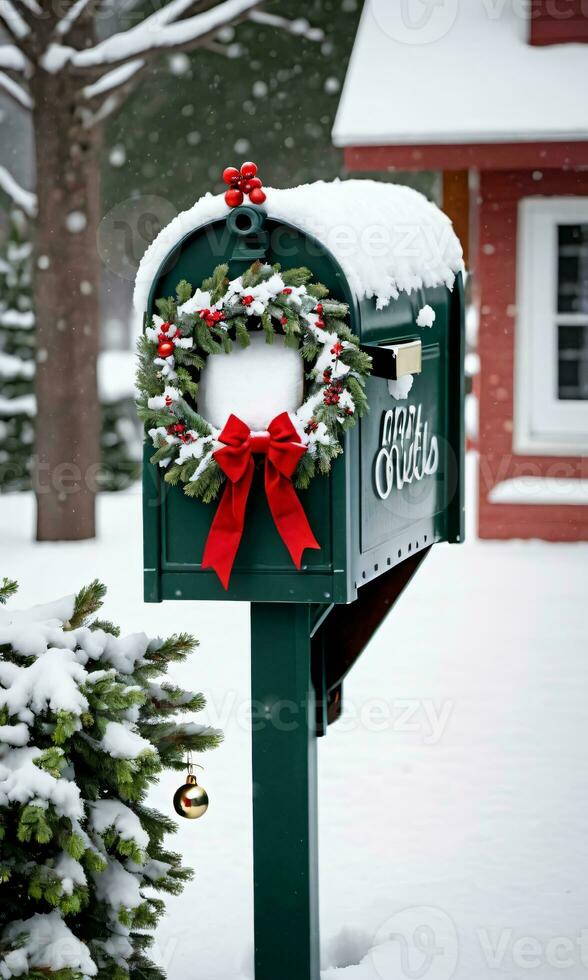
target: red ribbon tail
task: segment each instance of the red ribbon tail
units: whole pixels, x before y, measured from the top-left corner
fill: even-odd
[[[236,482],[227,482],[224,492],[209,531],[205,546],[201,567],[214,569],[224,588],[228,589],[232,569],[243,533],[246,505],[253,477],[254,466],[251,460],[244,476]]]
[[[268,502],[273,519],[279,533],[296,567],[300,570],[302,557],[306,548],[316,549],[320,550],[320,545],[317,541],[310,526],[303,507],[289,478],[282,475],[271,462],[267,459],[265,470],[265,486]]]

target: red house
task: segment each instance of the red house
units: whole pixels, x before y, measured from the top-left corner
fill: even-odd
[[[481,366],[477,386],[479,401],[479,534],[486,538],[541,538],[551,540],[588,540],[588,291],[588,2],[584,0],[539,0],[526,4],[511,0],[449,0],[437,5],[414,0],[366,0],[333,132],[334,143],[344,148],[346,168],[351,171],[442,170],[442,204],[460,234],[474,286],[471,293],[479,312],[478,350]]]

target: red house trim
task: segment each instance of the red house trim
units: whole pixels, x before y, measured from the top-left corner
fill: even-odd
[[[530,9],[529,36],[529,44],[539,46],[566,43],[582,43],[588,41],[588,3],[584,0],[534,0]]]
[[[504,143],[473,143],[373,146],[351,146],[344,149],[344,160],[346,168],[351,171],[421,170],[455,170],[473,168],[484,170],[501,170],[554,168],[569,169],[588,166],[588,141],[573,142],[555,141]]]

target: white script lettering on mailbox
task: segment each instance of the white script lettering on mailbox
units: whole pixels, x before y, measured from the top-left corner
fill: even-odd
[[[431,435],[428,421],[422,422],[422,405],[399,406],[385,412],[382,419],[381,447],[376,457],[374,469],[374,477],[377,494],[384,501],[395,487],[399,490],[406,484],[421,480],[426,476],[434,474],[438,470],[439,460],[438,441],[436,435]]]

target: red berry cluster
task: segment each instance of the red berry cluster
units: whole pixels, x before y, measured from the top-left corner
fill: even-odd
[[[223,181],[230,186],[225,193],[225,202],[230,207],[237,207],[243,203],[244,196],[248,195],[251,203],[261,205],[267,199],[262,187],[262,181],[257,176],[257,165],[252,162],[244,162],[239,170],[234,167],[227,167],[223,172]]]
[[[324,396],[324,403],[327,405],[335,405],[339,403],[341,393],[343,389],[343,384],[339,381],[333,381],[325,391]]]
[[[177,423],[173,423],[166,427],[167,434],[177,436],[184,443],[190,443],[196,440],[193,435],[186,431],[186,427],[184,423],[179,422]]]
[[[315,418],[311,418],[307,424],[305,428],[306,435],[316,431],[318,428],[319,423]]]
[[[224,319],[224,312],[216,310],[216,312],[206,308],[200,311],[199,315],[201,319],[205,321],[208,327],[211,328]]]
[[[343,345],[338,341],[334,345],[330,350],[330,353],[334,355],[335,359],[337,359],[344,349]]]
[[[252,304],[254,300],[254,296],[251,294],[247,294],[241,297],[241,301],[242,305],[246,306],[246,307]]]

